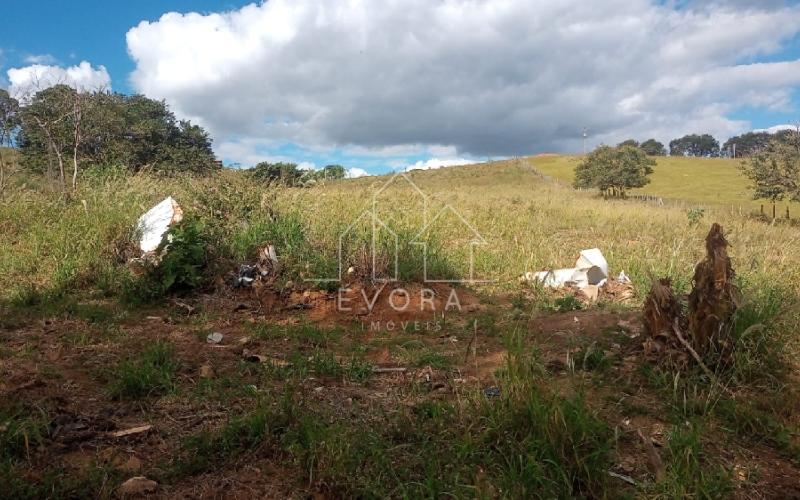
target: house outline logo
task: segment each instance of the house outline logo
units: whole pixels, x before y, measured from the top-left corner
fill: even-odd
[[[474,272],[474,267],[475,247],[488,244],[481,234],[456,210],[449,204],[445,204],[439,211],[415,236],[410,243],[418,246],[422,246],[423,250],[423,270],[424,282],[429,283],[464,283],[471,284],[491,282],[493,280],[481,280],[475,279]],[[469,278],[465,280],[463,279],[433,279],[428,277],[428,244],[421,239],[430,231],[430,229],[443,214],[448,211],[457,217],[462,224],[469,229],[473,236],[472,240],[468,242],[469,248]]]
[[[404,180],[422,200],[422,227],[408,243],[422,248],[423,258],[423,282],[430,283],[472,284],[493,282],[495,280],[475,279],[475,247],[489,244],[478,230],[450,204],[446,204],[428,221],[428,213],[430,198],[410,177],[406,172],[398,172],[393,175],[373,193],[370,208],[363,211],[338,235],[338,277],[323,279],[306,279],[306,281],[322,283],[343,282],[347,269],[344,260],[344,248],[346,238],[360,222],[368,220],[371,231],[370,246],[370,255],[372,266],[372,281],[386,283],[399,281],[399,236],[390,225],[378,216],[379,198],[391,185]],[[429,245],[424,239],[436,223],[447,213],[454,215],[459,223],[466,227],[471,235],[471,239],[467,243],[469,247],[469,274],[467,279],[436,279],[429,276]],[[378,256],[378,233],[381,229],[386,231],[392,240],[394,253],[391,259],[391,269],[387,277],[376,276]]]

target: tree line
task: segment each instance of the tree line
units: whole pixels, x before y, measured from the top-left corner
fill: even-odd
[[[347,176],[347,172],[344,166],[334,164],[325,166],[324,168],[318,170],[304,169],[299,168],[297,164],[293,163],[277,162],[278,163],[262,162],[244,171],[253,178],[260,181],[265,181],[269,183],[287,186],[309,186],[321,181],[343,179]]]
[[[773,140],[784,141],[791,135],[792,130],[783,130],[775,133],[765,132],[749,132],[729,138],[721,147],[719,143],[711,134],[688,134],[670,141],[667,148],[664,144],[652,138],[640,143],[634,139],[628,139],[618,144],[618,146],[633,146],[641,149],[649,156],[667,156],[710,157],[729,157],[746,158],[751,157],[767,149]]]
[[[76,188],[80,173],[87,167],[121,167],[129,171],[176,172],[204,173],[212,171],[218,165],[211,147],[211,139],[204,129],[185,120],[178,120],[165,102],[141,96],[99,91],[79,91],[66,85],[56,85],[19,100],[0,88],[0,194],[8,177],[8,161],[3,156],[2,146],[14,146],[17,150],[17,163],[23,168],[55,180],[64,191]],[[346,178],[346,169],[340,165],[329,165],[319,170],[306,170],[293,163],[278,163],[262,162],[243,171],[254,179],[289,186],[307,186],[320,181]]]
[[[66,85],[55,85],[18,101],[0,88],[0,146],[13,145],[17,147],[19,166],[57,180],[63,190],[76,187],[80,171],[89,166],[109,166],[122,167],[135,172],[143,170],[178,172],[203,172],[212,170],[216,165],[209,135],[204,129],[185,120],[178,120],[165,103],[142,96],[100,91],[80,91]],[[0,168],[5,168],[0,159]]]
[[[775,203],[783,200],[800,202],[800,127],[796,130],[787,130],[774,134],[749,133],[730,139],[740,141],[746,151],[738,166],[750,183],[754,199],[764,199]],[[596,188],[606,196],[624,197],[627,190],[644,186],[649,183],[649,176],[653,171],[656,161],[650,157],[664,154],[653,154],[649,144],[628,140],[614,146],[603,145],[595,149],[576,166],[574,188]],[[677,150],[688,156],[709,156],[715,151],[711,136],[685,136],[685,141],[679,144],[674,141],[670,142],[670,152]]]

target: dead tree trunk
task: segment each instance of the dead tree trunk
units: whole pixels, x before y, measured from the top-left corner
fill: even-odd
[[[707,373],[711,373],[706,364],[710,361],[719,361],[731,352],[727,336],[733,315],[739,303],[739,294],[734,282],[735,275],[727,251],[728,243],[719,224],[714,223],[706,238],[706,257],[695,268],[692,290],[688,299],[688,318],[684,313],[681,303],[674,293],[669,279],[665,278],[653,283],[649,294],[644,303],[643,318],[644,327],[648,337],[644,345],[646,354],[660,361],[683,367],[690,361],[688,353]]]
[[[693,281],[693,288],[689,296],[689,327],[692,332],[695,350],[702,355],[708,352],[710,341],[722,333],[736,309],[738,301],[738,291],[734,283],[735,276],[727,251],[728,243],[719,224],[714,223],[706,239],[707,257],[696,266]]]

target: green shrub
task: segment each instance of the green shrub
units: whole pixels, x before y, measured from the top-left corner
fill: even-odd
[[[203,272],[207,261],[207,240],[203,232],[204,228],[203,224],[199,219],[188,217],[181,222],[173,226],[165,235],[159,248],[155,251],[157,255],[163,255],[157,264],[149,263],[145,264],[145,274],[137,277],[130,276],[123,282],[123,297],[126,301],[134,304],[151,302],[171,293],[184,292],[193,290],[202,284],[204,280]]]
[[[570,294],[563,297],[559,298],[554,301],[554,310],[561,313],[566,312],[581,310],[583,306],[580,300],[573,294]]]

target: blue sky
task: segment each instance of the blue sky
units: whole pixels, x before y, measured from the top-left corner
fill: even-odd
[[[135,66],[127,53],[125,37],[126,32],[143,20],[155,21],[167,11],[188,12],[192,11],[205,12],[236,9],[249,2],[222,2],[207,0],[137,0],[133,2],[88,0],[70,1],[56,0],[34,1],[4,3],[0,20],[0,47],[3,51],[3,67],[24,66],[29,56],[48,55],[55,57],[55,62],[68,65],[84,60],[106,67],[112,79],[113,89],[129,94],[134,91],[128,83],[128,76]]]
[[[711,132],[721,141],[743,131],[793,123],[800,119],[800,5],[790,2],[604,0],[588,5],[577,0],[556,3],[531,0],[480,3],[417,0],[352,3],[309,0],[272,0],[264,4],[180,0],[119,2],[53,1],[6,2],[0,22],[0,86],[13,86],[8,69],[24,69],[34,63],[65,69],[86,60],[93,68],[106,67],[112,89],[166,100],[178,114],[203,124],[212,134],[218,155],[227,162],[248,165],[261,160],[301,161],[319,167],[336,162],[372,172],[527,154],[579,151],[582,127],[590,130],[590,146],[628,138],[668,140],[685,133]],[[166,12],[199,13],[161,18]]]

